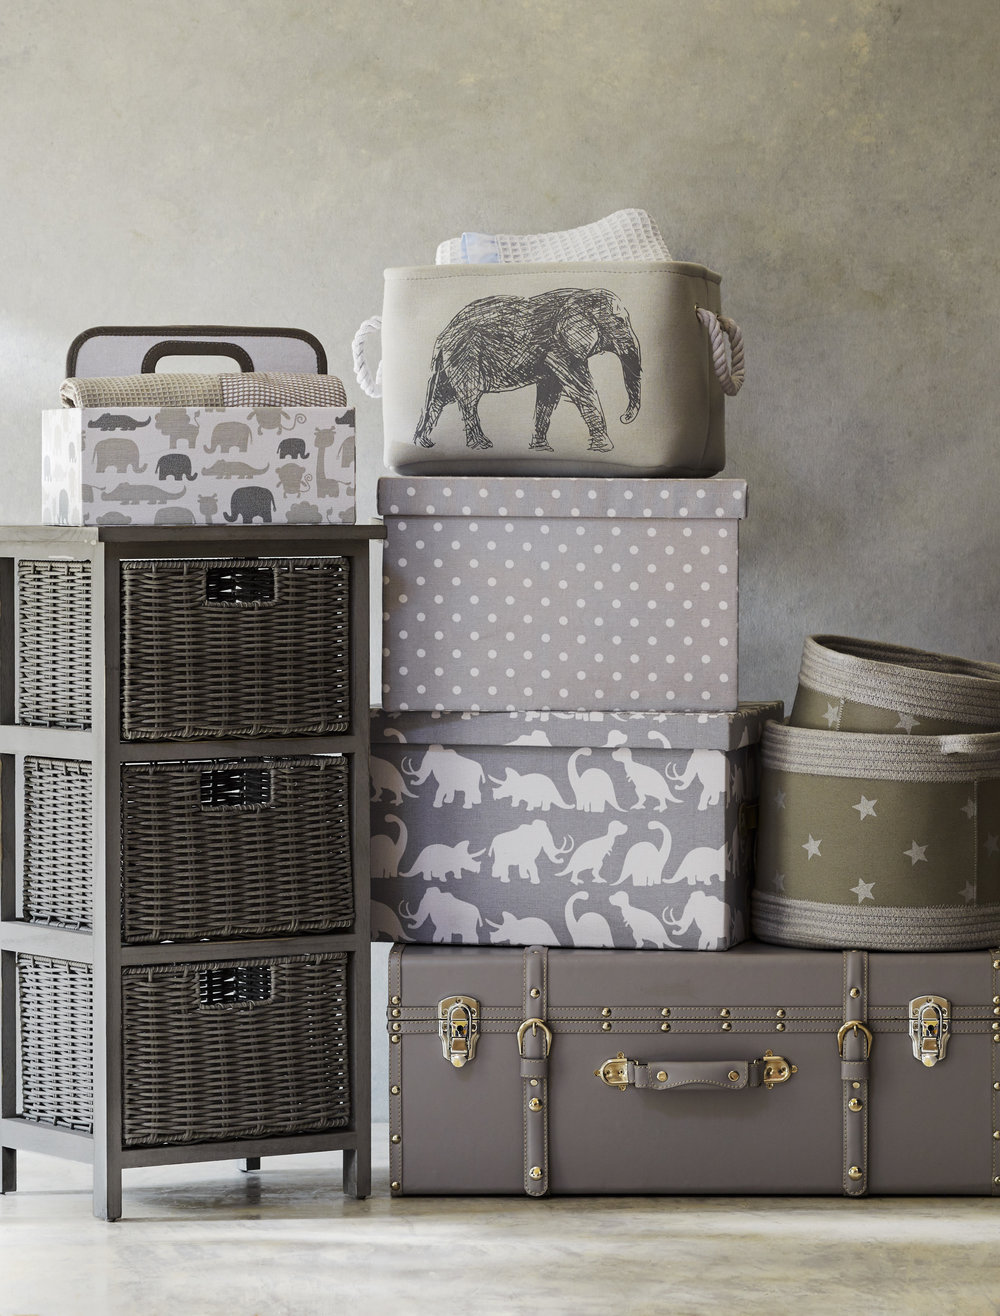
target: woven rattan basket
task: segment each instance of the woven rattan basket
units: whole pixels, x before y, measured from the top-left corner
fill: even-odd
[[[122,971],[123,1041],[123,1145],[152,1146],[317,1132],[347,1125],[351,1119],[346,954],[322,954],[269,959],[127,968]],[[84,965],[23,955],[18,957],[22,1058],[22,1113],[25,1118],[86,1131],[92,1128],[91,969]]]
[[[24,764],[24,825],[23,916],[33,922],[83,928],[92,926],[92,766],[86,762],[25,756]]]
[[[315,558],[133,560],[122,562],[122,733],[124,738],[175,739],[341,733],[349,727],[349,658],[348,649],[349,565],[344,557]]]
[[[91,726],[91,667],[90,644],[91,608],[91,566],[90,562],[19,560],[17,569],[18,621],[18,721],[24,725],[87,729]]]
[[[135,942],[320,931],[350,926],[354,916],[347,761],[339,755],[298,758],[128,764],[122,769],[122,939]]]

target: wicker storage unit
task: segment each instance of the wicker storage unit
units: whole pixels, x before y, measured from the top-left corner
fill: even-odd
[[[26,920],[78,928],[92,927],[92,766],[88,762],[26,756],[24,762],[24,828],[23,911]]]
[[[349,806],[348,762],[343,756],[166,762],[122,766],[122,930],[126,943],[304,932],[350,927],[354,917]]]
[[[349,728],[349,567],[345,558],[262,558],[126,560],[122,562],[122,733],[124,739],[187,739],[341,733]]]
[[[21,1082],[21,1115],[27,1119],[86,1133],[93,1130],[93,970],[90,965],[23,953],[16,958],[20,1028]]]
[[[159,1146],[319,1131],[346,1126],[350,1118],[346,953],[123,968],[123,1146]],[[92,1127],[92,971],[89,966],[28,955],[18,956],[22,1057],[22,1116],[88,1133]]]
[[[86,729],[91,726],[91,563],[83,561],[46,561],[21,559],[17,567],[18,649],[18,721],[23,725]]]

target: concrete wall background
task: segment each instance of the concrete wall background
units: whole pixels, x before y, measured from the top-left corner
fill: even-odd
[[[37,520],[39,409],[56,404],[68,342],[88,325],[143,323],[290,324],[312,329],[327,346],[332,371],[351,381],[350,335],[379,306],[384,265],[432,263],[437,241],[469,229],[527,232],[570,227],[631,204],[651,212],[677,258],[698,260],[722,272],[724,305],[747,335],[749,383],[728,409],[728,474],[750,481],[750,518],[742,528],[741,694],[791,699],[803,635],[818,630],[846,632],[995,660],[1000,654],[997,566],[998,265],[997,86],[1000,13],[994,0],[597,0],[434,0],[171,0],[154,7],[95,0],[7,0],[0,51],[0,454],[0,516],[6,523]],[[378,404],[358,397],[361,513],[372,516],[381,442]]]

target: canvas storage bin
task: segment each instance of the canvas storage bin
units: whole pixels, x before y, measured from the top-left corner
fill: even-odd
[[[709,481],[465,478],[383,478],[378,484],[378,509],[386,523],[382,705],[389,710],[502,710],[506,709],[731,711],[737,707],[738,526],[746,510],[746,482],[722,479]]]
[[[763,941],[806,947],[859,947],[876,950],[968,950],[1000,944],[1000,732],[940,736],[826,731],[771,723],[762,737],[762,772],[753,931]]]
[[[79,378],[145,375],[170,382],[171,375],[153,375],[157,362],[167,356],[215,354],[235,360],[243,370],[322,374],[337,405],[266,405],[249,401],[242,405],[182,405],[188,400],[164,383],[170,402],[65,407],[42,411],[42,522],[65,525],[304,524],[355,523],[355,415],[338,380],[326,375],[326,354],[313,336],[297,330],[195,329],[94,329],[78,337],[70,351],[66,374]]]
[[[346,953],[320,953],[122,968],[122,1142],[125,1147],[160,1146],[321,1131],[349,1124],[351,1113]],[[89,964],[21,953],[15,958],[20,1032],[21,1118],[89,1133],[93,1131],[93,970]]]
[[[644,949],[724,949],[745,937],[757,782],[757,744],[764,723],[782,715],[781,703],[757,703],[728,714],[485,713],[372,714],[372,925],[374,935],[394,941],[521,945],[536,944]]]
[[[386,270],[381,328],[382,358],[378,379],[382,392],[386,466],[406,474],[629,475],[711,476],[724,467],[724,390],[735,394],[743,379],[743,349],[738,327],[721,315],[720,276],[697,263],[621,262],[432,266]],[[375,393],[363,341],[378,319],[363,324],[353,344],[359,382]]]

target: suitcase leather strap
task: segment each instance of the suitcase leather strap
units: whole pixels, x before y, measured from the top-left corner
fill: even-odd
[[[519,1028],[517,1037],[520,1061],[523,1138],[524,1191],[528,1195],[538,1197],[546,1195],[549,1187],[548,1106],[548,1059],[553,1035],[546,1024],[548,951],[545,947],[533,946],[525,949],[523,957],[523,991],[524,1021]]]
[[[843,1093],[843,1193],[856,1198],[868,1193],[869,1064],[873,1037],[867,1026],[869,986],[868,977],[868,954],[864,951],[846,951],[843,956],[843,1024],[838,1033],[838,1048],[841,1060],[841,1077]]]

